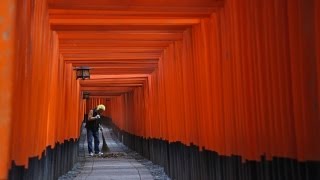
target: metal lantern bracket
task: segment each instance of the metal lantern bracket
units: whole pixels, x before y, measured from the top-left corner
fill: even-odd
[[[86,66],[80,66],[82,67],[77,67],[73,69],[76,70],[76,75],[77,75],[76,79],[80,79],[79,78],[83,80],[88,79],[90,79],[90,72],[91,68]]]
[[[90,93],[88,92],[83,92],[83,99],[89,99],[90,95]]]

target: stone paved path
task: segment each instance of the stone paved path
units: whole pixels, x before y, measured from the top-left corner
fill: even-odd
[[[79,150],[80,162],[75,165],[74,169],[69,172],[65,175],[60,177],[59,180],[75,179],[76,180],[146,180],[161,179],[165,180],[169,179],[160,167],[152,168],[158,165],[154,165],[149,161],[145,159],[142,161],[136,159],[142,159],[142,157],[137,158],[138,154],[130,150],[120,142],[112,138],[111,134],[112,130],[104,127],[104,135],[106,139],[109,149],[110,147],[110,157],[89,157],[87,149],[87,142],[85,132],[84,130],[80,139],[80,145]],[[102,137],[100,133],[100,150],[102,147]],[[117,156],[111,156],[112,155],[119,155]]]

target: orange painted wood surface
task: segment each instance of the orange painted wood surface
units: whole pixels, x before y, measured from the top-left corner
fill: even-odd
[[[80,124],[83,118],[84,109],[82,105],[79,80],[76,80],[74,71],[71,63],[65,62],[59,51],[59,41],[57,33],[50,29],[48,9],[48,5],[46,1],[36,1],[36,6],[32,6],[31,1],[26,1],[17,5],[17,15],[16,56],[14,75],[13,104],[12,109],[16,109],[12,117],[12,121],[16,127],[12,128],[11,139],[11,156],[10,165],[12,160],[18,165],[23,165],[28,166],[28,158],[38,156],[39,159],[47,146],[54,147],[56,143],[62,143],[66,140],[78,138]]]
[[[15,25],[16,1],[5,0],[1,2],[0,11],[0,116],[1,114],[0,123],[0,179],[6,179],[7,177],[8,169],[10,165],[10,155],[11,134],[12,121],[11,117],[14,110],[11,108],[14,95],[12,92],[13,88],[14,80],[13,76],[14,72],[15,44]]]
[[[315,0],[262,0],[258,1],[246,0],[229,0],[221,1],[209,0],[165,1],[131,0],[120,1],[110,0],[93,0],[89,2],[82,0],[36,0],[33,4],[29,0],[17,5],[17,29],[14,68],[13,105],[11,110],[16,111],[14,107],[22,107],[11,119],[20,128],[12,128],[11,139],[12,144],[10,158],[19,165],[26,165],[29,157],[39,156],[47,146],[72,138],[78,138],[83,115],[98,104],[105,104],[107,108],[106,115],[111,116],[115,124],[127,132],[147,138],[158,138],[172,142],[179,141],[187,145],[191,144],[226,155],[241,155],[243,159],[258,160],[261,155],[287,157],[302,160],[320,160],[320,145],[318,141],[320,125],[320,83],[319,2]],[[91,80],[76,80],[73,68],[82,65],[93,67]],[[87,101],[82,99],[82,94],[85,90],[91,93],[91,98]],[[0,92],[5,92],[5,86],[1,85]]]

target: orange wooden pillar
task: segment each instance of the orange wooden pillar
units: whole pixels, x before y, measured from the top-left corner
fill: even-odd
[[[296,133],[296,145],[297,149],[296,152],[299,160],[320,160],[320,145],[318,141],[320,125],[320,116],[319,105],[320,89],[319,80],[320,76],[319,67],[319,50],[316,45],[320,42],[316,40],[320,33],[318,28],[319,22],[319,2],[316,0],[302,1],[304,0],[291,0],[288,6],[288,17],[291,63],[293,106],[294,124],[294,129]]]
[[[315,18],[314,20],[316,25],[315,29],[316,35],[316,44],[317,62],[317,67],[318,91],[318,112],[320,112],[320,104],[319,106],[320,100],[320,1],[315,1]]]
[[[14,0],[5,0],[1,1],[0,12],[0,73],[0,112],[1,116],[0,121],[0,179],[7,179],[7,172],[9,166],[10,152],[10,140],[11,118],[12,91],[13,73],[13,66],[14,58],[15,50],[14,52],[15,30],[15,23],[16,1]]]
[[[56,146],[72,139],[75,140],[79,137],[80,122],[83,117],[79,117],[80,91],[80,87],[79,82],[76,78],[71,64],[67,64],[59,53],[59,42],[57,33],[50,29],[47,1],[38,0],[33,3],[30,1],[17,5],[16,17],[13,23],[17,25],[15,36],[15,61],[7,61],[14,63],[14,74],[10,75],[10,67],[3,63],[5,70],[0,71],[8,74],[1,77],[1,86],[0,90],[1,94],[11,94],[6,92],[13,92],[12,105],[8,99],[1,98],[0,106],[6,105],[0,109],[8,110],[13,105],[15,128],[11,128],[10,135],[10,144],[11,152],[9,161],[14,163],[14,167],[5,166],[0,171],[7,174],[10,167],[13,173],[16,166],[27,168],[32,167],[29,162],[30,158],[40,159],[44,157],[46,148],[55,149]],[[7,153],[2,151],[7,151],[1,143],[1,156]],[[3,88],[12,87],[10,86],[11,81],[14,81],[13,88],[9,90]],[[5,48],[10,49],[10,43],[3,44]],[[4,132],[10,130],[7,126],[0,126],[6,128],[0,132]],[[6,10],[1,10],[1,13],[10,8],[4,6],[0,6]],[[74,114],[69,114],[72,109]],[[6,25],[11,24],[6,21]],[[0,138],[4,138],[7,136],[1,136]],[[6,99],[6,102],[1,101]],[[6,162],[1,160],[1,163]],[[6,120],[6,118],[0,120]]]

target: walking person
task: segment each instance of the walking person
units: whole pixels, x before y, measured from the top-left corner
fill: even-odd
[[[88,150],[90,156],[98,155],[100,156],[104,153],[100,152],[99,145],[99,130],[101,122],[101,117],[100,117],[105,110],[105,106],[102,104],[100,105],[99,105],[95,108],[89,111],[88,115],[88,119],[86,125],[87,132]],[[94,150],[92,144],[94,138]]]

